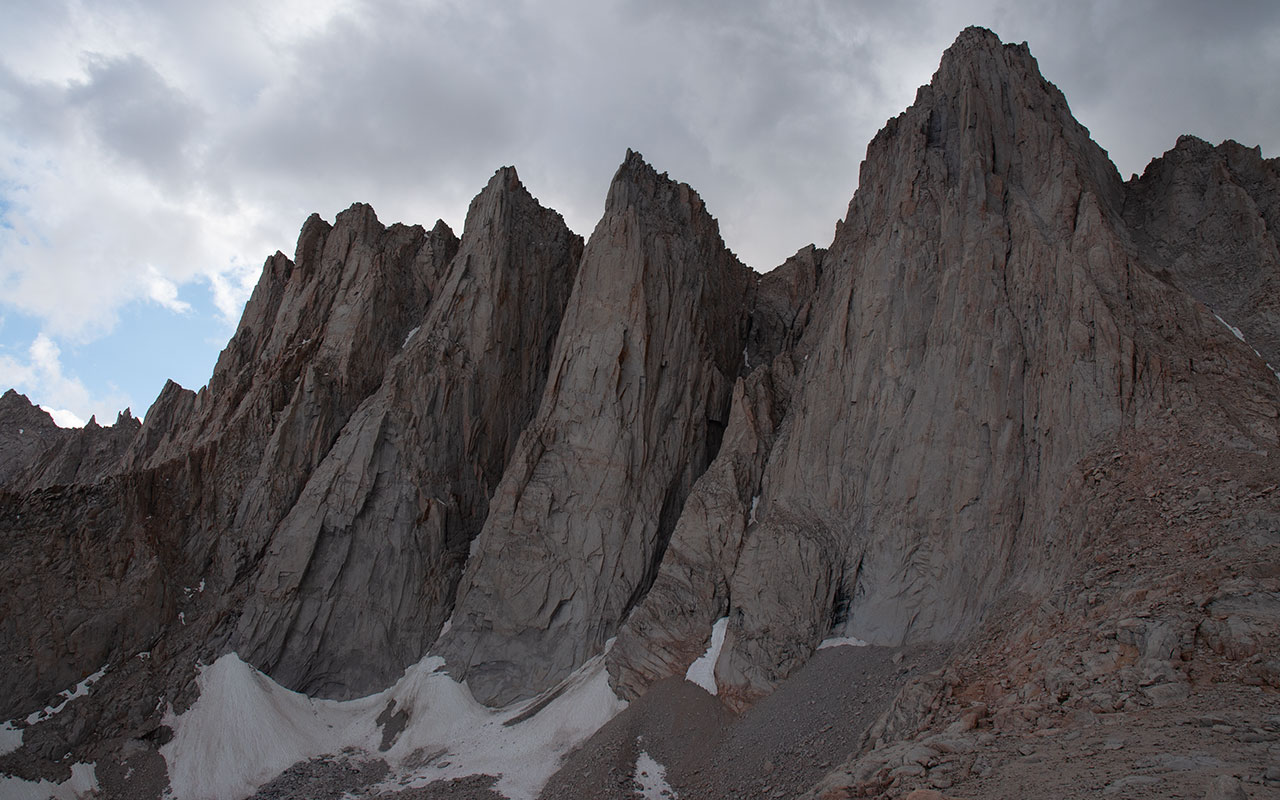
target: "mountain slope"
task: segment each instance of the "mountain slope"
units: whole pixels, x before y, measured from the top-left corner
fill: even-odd
[[[1075,531],[1062,496],[1078,460],[1128,428],[1167,424],[1174,413],[1222,420],[1221,433],[1274,448],[1277,384],[1259,363],[1255,369],[1201,304],[1151,274],[1123,225],[1123,186],[1105,155],[1072,117],[1059,91],[1043,79],[1025,46],[1002,45],[992,33],[971,28],[947,51],[932,84],[921,89],[912,108],[889,123],[869,146],[857,193],[824,263],[817,335],[765,474],[759,525],[750,533],[730,591],[736,599],[717,676],[749,700],[786,674],[832,629],[884,644],[955,638],[978,620],[996,594],[1015,585],[1040,586],[1070,557]]]
[[[551,687],[602,647],[648,585],[692,484],[715,455],[726,424],[732,381],[740,368],[749,289],[748,271],[724,246],[715,223],[694,191],[657,173],[636,153],[629,153],[610,187],[605,213],[587,245],[560,334],[539,413],[527,429],[500,484],[460,586],[453,625],[437,650],[482,703],[500,705]]]
[[[994,797],[1115,789],[1152,797],[1163,779],[1083,726],[1136,721],[1151,741],[1192,741],[1180,725],[1217,697],[1238,706],[1239,748],[1187,766],[1198,786],[1228,764],[1263,787],[1279,677],[1280,383],[1275,374],[1276,164],[1230,141],[1216,148],[1188,137],[1126,184],[1025,48],[971,27],[947,50],[930,84],[870,142],[857,190],[829,248],[806,247],[770,274],[756,276],[731,254],[698,194],[629,152],[610,184],[603,217],[586,244],[503,167],[471,204],[461,241],[446,227],[384,226],[366,205],[304,223],[294,259],[273,255],[207,387],[195,393],[169,383],[142,422],[64,432],[14,391],[0,397],[0,710],[17,722],[0,737],[0,771],[59,781],[98,763],[105,796],[128,796],[135,766],[162,788],[167,767],[197,796],[203,719],[220,719],[209,763],[234,772],[246,742],[263,774],[230,775],[220,786],[256,787],[302,757],[270,792],[327,797],[335,771],[424,783],[453,760],[454,732],[478,726],[510,753],[537,729],[562,753],[626,700],[639,700],[579,753],[552,789],[566,796],[626,796],[645,735],[677,727],[687,709],[707,739],[670,772],[685,796],[797,793],[842,758],[811,794],[828,799],[957,786]],[[723,648],[710,652],[717,701],[678,683],[724,623]],[[1045,741],[1061,742],[1060,780],[1019,760]],[[91,674],[101,679],[52,718],[24,717]],[[813,655],[829,636],[867,639],[874,650]],[[411,790],[444,797],[486,791],[478,779]],[[309,730],[310,718],[359,720],[359,730]],[[871,671],[902,693],[851,689]],[[586,725],[571,706],[578,689],[595,700]],[[841,728],[819,747],[805,720]],[[754,762],[704,769],[707,752]],[[342,740],[366,750],[325,754],[321,743]],[[216,691],[277,700],[224,703]],[[1090,758],[1073,758],[1074,740],[1090,741]]]
[[[240,620],[234,647],[284,685],[314,694],[347,699],[383,688],[425,652],[448,615],[469,545],[485,519],[490,495],[503,472],[518,435],[533,414],[546,377],[550,354],[582,251],[581,239],[568,230],[559,215],[538,205],[510,167],[499,171],[471,206],[462,240],[426,317],[405,336],[401,352],[390,360],[382,386],[357,409],[273,535],[255,575],[256,587]]]

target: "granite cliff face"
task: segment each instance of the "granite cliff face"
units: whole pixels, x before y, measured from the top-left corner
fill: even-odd
[[[717,452],[726,426],[733,379],[741,368],[750,273],[724,246],[715,223],[694,191],[655,172],[638,154],[629,153],[610,186],[605,213],[587,245],[560,334],[539,413],[524,434],[499,486],[459,588],[452,629],[439,647],[455,677],[464,678],[480,702],[498,705],[548,689],[602,647],[653,580],[653,571],[695,480]]]
[[[569,231],[558,214],[539,206],[520,183],[513,168],[502,169],[471,205],[462,241],[424,318],[403,337],[401,351],[392,358],[381,386],[357,408],[275,531],[256,571],[255,588],[240,622],[233,646],[284,684],[321,696],[354,697],[385,687],[408,665],[418,660],[446,620],[470,542],[487,516],[488,501],[505,469],[519,435],[537,407],[555,338],[582,251],[581,239]],[[383,585],[384,592],[370,593],[370,585]]]
[[[1196,364],[1231,346],[1204,307],[1153,275],[1151,259],[1134,244],[1123,223],[1124,190],[1109,160],[1072,118],[1062,94],[1042,79],[1026,47],[1002,45],[990,32],[970,30],[960,37],[912,108],[894,120],[871,142],[856,196],[827,257],[820,333],[801,373],[779,444],[765,473],[760,524],[730,593],[739,598],[717,674],[749,698],[768,688],[833,628],[877,644],[951,639],[974,623],[997,593],[1014,585],[1035,587],[1072,553],[1072,528],[1062,495],[1080,458],[1128,428],[1169,424],[1169,414],[1226,417],[1229,434],[1250,437],[1260,448],[1274,448],[1276,385],[1262,369],[1224,376]],[[1243,419],[1226,407],[1248,407]]]
[[[1280,368],[1280,251],[1277,238],[1280,227],[1280,161],[1262,158],[1258,148],[1248,148],[1229,140],[1216,147],[1192,136],[1182,136],[1172,150],[1152,161],[1142,175],[1127,182],[1124,215],[1130,231],[1165,277],[1230,322],[1267,362]]]
[[[304,223],[294,259],[273,255],[208,385],[197,393],[169,383],[140,424],[125,412],[112,427],[66,431],[12,390],[0,400],[0,710],[7,719],[28,712],[106,663],[113,669],[74,715],[34,726],[15,756],[52,771],[69,749],[84,761],[154,748],[167,736],[161,710],[191,705],[193,668],[232,650],[287,688],[326,698],[353,698],[385,688],[426,655],[437,655],[480,703],[499,707],[539,696],[602,652],[613,690],[629,701],[690,668],[723,618],[728,632],[713,669],[721,703],[747,710],[804,666],[827,636],[853,636],[877,645],[956,644],[975,699],[1018,679],[976,656],[975,643],[1017,650],[1009,608],[1023,602],[1040,616],[1074,610],[1082,564],[1118,559],[1151,521],[1133,511],[1162,497],[1158,464],[1218,463],[1250,511],[1239,548],[1221,546],[1256,583],[1221,602],[1280,591],[1264,529],[1275,505],[1264,485],[1280,451],[1280,323],[1276,316],[1280,203],[1277,162],[1230,141],[1216,148],[1188,136],[1126,184],[1023,46],[969,28],[945,54],[931,83],[871,141],[855,195],[828,248],[807,246],[767,275],[755,275],[728,250],[699,195],[628,152],[609,187],[603,217],[586,244],[503,167],[472,203],[460,241],[447,227],[384,226],[366,205]],[[1267,639],[1267,603],[1214,617],[1118,622],[1149,685],[1180,686],[1196,643],[1251,659]],[[915,709],[904,695],[870,741],[926,725],[941,704]],[[1090,604],[1076,615],[1120,614],[1143,588]],[[1041,678],[1046,695],[1069,697],[1071,679]],[[402,707],[401,729],[428,710]],[[33,596],[45,613],[21,613]]]

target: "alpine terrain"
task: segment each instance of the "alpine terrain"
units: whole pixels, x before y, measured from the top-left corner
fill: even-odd
[[[1188,136],[1125,182],[1025,47],[970,27],[947,50],[930,84],[869,143],[855,195],[826,247],[808,246],[765,275],[739,262],[698,194],[628,151],[608,188],[603,217],[584,241],[503,166],[472,201],[460,238],[447,226],[384,225],[367,205],[304,222],[294,255],[273,254],[205,388],[167,385],[145,416],[67,431],[13,389],[0,397],[0,720],[0,798],[778,798],[1280,798],[1280,161],[1231,140],[1216,146]]]

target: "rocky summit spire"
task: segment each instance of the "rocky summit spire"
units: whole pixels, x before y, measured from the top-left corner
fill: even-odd
[[[601,648],[650,582],[690,487],[716,453],[727,419],[730,390],[741,363],[750,272],[724,247],[716,224],[693,189],[659,174],[637,154],[629,151],[609,190],[605,214],[588,243],[561,331],[539,414],[526,431],[495,495],[460,588],[452,627],[439,648],[455,677],[464,678],[479,701],[499,705],[549,687]]]
[[[1032,585],[1069,548],[1069,510],[1060,505],[1074,465],[1096,445],[1133,426],[1168,425],[1170,414],[1198,407],[1216,418],[1224,388],[1261,406],[1277,393],[1261,371],[1205,376],[1191,366],[1200,355],[1223,346],[1222,337],[1204,308],[1153,275],[1123,225],[1123,186],[1105,154],[1073,118],[1059,90],[1043,79],[1025,45],[1004,45],[987,30],[963,31],[911,108],[888,123],[869,146],[856,196],[825,260],[813,349],[796,382],[797,390],[763,481],[758,525],[748,532],[731,586],[730,626],[717,672],[731,701],[748,703],[790,672],[832,628],[877,643],[951,639],[978,619],[993,597],[1011,584]],[[1262,416],[1234,430],[1274,446],[1275,424]]]
[[[405,334],[379,388],[354,413],[288,513],[272,533],[234,643],[241,654],[289,687],[328,697],[353,697],[383,688],[424,653],[448,615],[469,544],[485,519],[489,501],[522,429],[532,417],[545,381],[551,352],[582,251],[582,239],[569,231],[560,215],[539,205],[509,166],[498,171],[471,204],[461,242],[427,314]]]

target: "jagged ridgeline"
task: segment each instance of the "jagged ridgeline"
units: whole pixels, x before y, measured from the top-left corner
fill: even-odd
[[[602,653],[612,691],[627,701],[691,667],[724,619],[713,675],[723,702],[742,711],[786,681],[828,636],[854,636],[874,644],[963,641],[1002,597],[1051,593],[1095,539],[1123,534],[1085,525],[1091,494],[1079,465],[1130,435],[1158,436],[1167,448],[1208,447],[1275,459],[1280,401],[1277,301],[1280,164],[1232,142],[1215,147],[1188,137],[1126,184],[1027,51],[976,27],[959,35],[928,86],[870,142],[856,192],[827,249],[808,245],[768,274],[756,274],[732,255],[698,194],[628,151],[609,188],[603,217],[585,243],[502,167],[471,204],[460,240],[448,227],[384,226],[367,205],[304,224],[294,257],[271,256],[236,332],[199,393],[168,384],[140,424],[125,413],[113,427],[65,431],[11,390],[0,404],[0,716],[18,719],[106,664],[111,667],[75,714],[30,727],[16,756],[34,763],[105,760],[130,742],[153,751],[167,742],[170,722],[197,701],[196,668],[233,651],[285,688],[342,701],[384,690],[429,655],[485,706],[507,706],[552,689]]]

